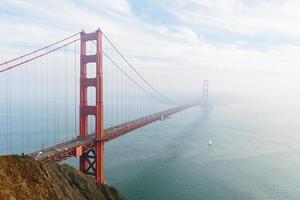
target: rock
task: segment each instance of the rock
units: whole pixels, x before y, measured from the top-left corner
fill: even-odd
[[[21,156],[14,155],[10,156],[0,156],[0,199],[3,200],[43,200],[41,199],[50,200],[125,200],[124,196],[118,192],[115,188],[104,184],[103,185],[96,182],[93,178],[66,164],[60,165],[54,162],[47,162],[43,164],[27,156]]]

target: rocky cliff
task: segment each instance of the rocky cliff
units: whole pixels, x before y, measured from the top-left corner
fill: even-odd
[[[54,162],[49,162],[42,164],[27,156],[0,156],[0,200],[41,200],[45,199],[58,200],[124,200],[125,198],[114,188],[110,186],[98,184],[93,178],[82,173],[78,170],[66,164],[59,165]]]

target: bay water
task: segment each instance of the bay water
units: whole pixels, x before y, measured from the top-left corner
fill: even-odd
[[[267,199],[299,199],[300,193],[300,125],[299,121],[300,110],[297,102],[275,101],[262,101],[248,102],[215,106],[208,113],[204,113],[200,107],[195,107],[174,115],[170,119],[154,123],[120,138],[107,143],[105,149],[105,165],[106,177],[108,184],[113,185],[129,199],[134,200],[167,200],[234,199],[238,200]],[[208,145],[209,140],[213,141],[212,145]]]

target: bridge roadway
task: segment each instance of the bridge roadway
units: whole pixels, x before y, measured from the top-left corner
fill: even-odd
[[[45,148],[41,150],[28,154],[35,159],[44,162],[49,160],[53,160],[57,162],[63,161],[72,157],[76,157],[77,153],[77,150],[79,147],[81,152],[85,152],[94,147],[94,134],[90,134],[84,138],[78,138],[62,143],[56,145],[51,147]],[[194,106],[199,105],[196,103],[192,103],[194,104],[189,104],[173,108],[135,120],[112,127],[104,130],[105,135],[103,139],[104,142],[107,142],[142,127],[159,120],[161,120],[162,115],[164,118],[176,113]]]

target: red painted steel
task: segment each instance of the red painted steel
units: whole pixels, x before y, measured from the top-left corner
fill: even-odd
[[[53,160],[57,162],[63,161],[72,157],[80,157],[80,170],[87,174],[95,176],[95,179],[100,183],[105,183],[104,166],[104,144],[109,141],[159,120],[175,113],[191,107],[198,104],[191,104],[180,106],[157,113],[135,120],[104,130],[104,126],[103,77],[103,61],[102,40],[103,34],[99,28],[97,31],[90,33],[85,33],[83,30],[80,34],[80,42],[81,47],[80,56],[80,99],[79,118],[80,134],[77,139],[75,139],[50,147],[41,150],[30,154],[29,155],[42,162]],[[88,105],[88,87],[94,87],[96,92],[96,101],[95,105]],[[150,87],[166,101],[169,101],[142,77],[114,46],[110,43],[117,52],[129,65],[146,83]],[[10,67],[3,70],[7,70],[30,61],[31,60],[40,57],[65,46],[71,43],[67,43],[57,48],[36,56],[36,57]],[[87,55],[87,42],[91,42],[90,41],[96,44],[96,55]],[[87,76],[87,68],[89,64],[96,64],[96,73],[93,79]],[[91,134],[89,132],[89,116],[94,116],[95,122],[95,133]],[[150,95],[156,98],[155,96],[145,90]],[[75,42],[79,39],[76,39],[71,42]]]
[[[82,146],[77,146],[76,149],[76,153],[75,155],[78,159],[78,157],[82,156]]]
[[[99,29],[95,32],[91,33],[87,33],[81,32],[81,62],[80,85],[80,138],[85,138],[88,134],[88,116],[95,116],[95,127],[94,148],[88,150],[84,152],[80,158],[80,170],[85,173],[95,176],[96,180],[101,183],[105,183],[104,170],[104,143],[102,139],[104,135],[104,131],[103,92],[103,75],[102,40],[102,33]],[[87,100],[88,96],[88,87],[95,87],[96,91],[96,105],[89,105]],[[96,74],[95,78],[87,78],[87,63],[96,63]],[[96,55],[87,55],[86,43],[89,41],[96,41]]]
[[[80,134],[78,138],[43,149],[28,155],[42,162],[52,160],[59,162],[66,160],[72,157],[80,157],[80,170],[85,173],[95,176],[96,180],[100,183],[105,183],[104,168],[104,144],[109,141],[131,132],[173,114],[197,105],[199,104],[189,104],[173,108],[122,124],[109,128],[104,130],[103,75],[103,64],[102,37],[104,36],[119,55],[149,87],[153,89],[161,98],[158,98],[137,83],[138,87],[146,92],[150,96],[164,102],[172,102],[164,96],[142,77],[128,61],[102,32],[99,28],[97,31],[90,33],[80,32],[80,38],[76,38],[71,41],[67,42],[71,38],[75,37],[78,33],[74,35],[52,44],[4,63],[0,63],[0,66],[36,54],[41,51],[64,42],[63,44],[34,56],[6,68],[0,69],[0,73],[11,69],[51,53],[80,40],[81,49],[80,54],[80,111],[79,116]],[[96,101],[95,105],[88,105],[88,87],[94,87],[96,92]],[[87,77],[87,66],[90,62],[96,65],[96,73],[94,78]],[[91,41],[96,44],[96,55],[87,55],[87,42]],[[95,120],[95,133],[90,134],[88,129],[89,125],[88,116],[94,116]],[[130,76],[115,64],[121,72],[122,72],[131,80],[136,83]],[[115,62],[108,57],[113,63]]]

